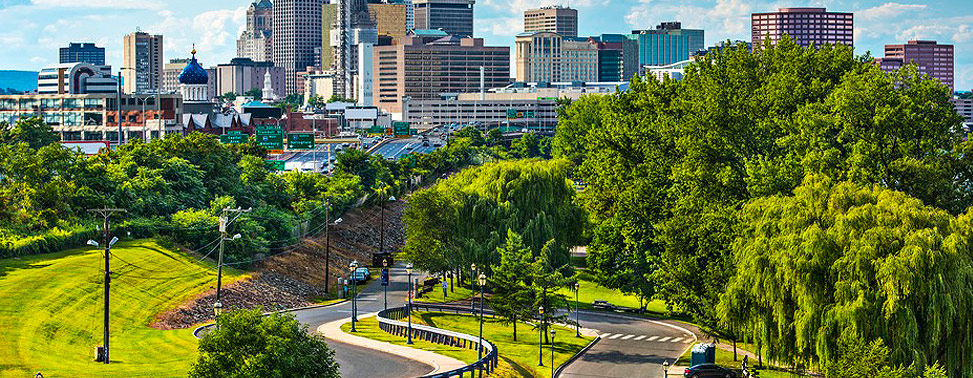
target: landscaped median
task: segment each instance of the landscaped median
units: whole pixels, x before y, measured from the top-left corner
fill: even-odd
[[[483,338],[496,345],[500,355],[499,364],[491,377],[547,377],[551,375],[551,348],[549,343],[545,343],[543,349],[544,367],[538,367],[538,331],[530,325],[520,323],[517,328],[517,341],[513,340],[513,325],[502,324],[501,320],[492,318],[488,316],[484,319]],[[468,314],[459,314],[432,312],[414,312],[412,318],[413,324],[420,324],[471,335],[479,335],[478,318]],[[590,336],[575,337],[575,329],[556,325],[557,332],[554,341],[554,368],[564,363],[594,339]],[[412,347],[454,358],[468,364],[474,363],[477,359],[477,350],[442,345],[415,339]],[[355,335],[397,345],[405,345],[406,338],[387,333],[379,328],[377,320],[374,317],[363,319],[356,324],[357,331]],[[352,324],[348,323],[341,326],[342,331],[349,332]]]

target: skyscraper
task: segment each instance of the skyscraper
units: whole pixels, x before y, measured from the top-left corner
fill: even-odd
[[[919,73],[924,73],[953,89],[954,85],[954,62],[953,45],[939,44],[935,41],[919,40],[910,40],[905,44],[885,45],[885,57],[875,59],[880,68],[887,72],[893,72],[908,64],[916,64]]]
[[[605,34],[595,37],[590,37],[590,40],[597,45],[598,53],[598,82],[612,82],[627,81],[639,73],[639,50],[637,36],[629,34],[628,35],[618,34]]]
[[[414,8],[414,23],[415,29],[442,30],[451,35],[458,37],[473,37],[473,30],[474,8],[475,0],[413,0]]]
[[[639,65],[659,66],[671,64],[689,59],[690,55],[705,47],[704,30],[694,29],[683,29],[680,22],[663,22],[653,30],[636,30],[631,33],[636,35],[638,40],[640,54]]]
[[[247,12],[247,20],[246,29],[242,32],[240,37],[237,41],[237,57],[249,58],[250,60],[261,62],[272,61],[273,56],[272,37],[272,19],[273,5],[270,0],[261,0],[251,4]]]
[[[335,75],[335,93],[346,98],[354,98],[357,94],[355,88],[356,75],[359,75],[359,57],[360,45],[373,46],[378,43],[378,31],[376,22],[374,22],[369,14],[365,0],[338,0],[336,22],[332,30],[332,45],[335,50],[333,67]],[[403,16],[402,22],[406,21]]]
[[[588,38],[565,37],[553,32],[520,33],[516,38],[516,79],[520,82],[559,82],[574,81],[593,82],[598,80],[598,60],[599,54],[597,42]]]
[[[552,6],[535,9],[531,9],[524,12],[524,32],[539,32],[543,31],[554,32],[567,37],[577,37],[578,33],[578,13],[576,9],[558,6]]]
[[[139,31],[124,36],[124,60],[122,69],[124,84],[124,91],[129,94],[159,91],[162,86],[164,62],[163,35],[153,35]]]
[[[59,53],[59,63],[63,64],[72,63],[86,63],[97,66],[101,66],[105,65],[105,49],[101,47],[97,47],[94,43],[79,43],[71,42],[69,46],[60,48]]]
[[[752,27],[752,43],[754,49],[759,49],[766,37],[774,45],[785,33],[799,45],[806,47],[813,45],[818,46],[826,44],[844,44],[850,46],[854,46],[854,15],[850,13],[827,12],[825,8],[780,8],[777,12],[761,13],[753,13],[751,17]]]
[[[322,33],[321,17],[322,7],[322,0],[277,0],[273,5],[272,16],[273,44],[273,61],[275,66],[283,67],[286,73],[285,86],[288,94],[297,93],[297,73],[320,63],[320,56]]]

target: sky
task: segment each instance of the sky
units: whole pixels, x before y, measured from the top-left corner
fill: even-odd
[[[487,45],[513,46],[514,36],[522,30],[522,11],[544,5],[567,5],[579,10],[579,35],[598,35],[604,33],[627,33],[632,30],[652,28],[662,21],[681,21],[685,28],[704,29],[707,45],[729,39],[749,40],[749,15],[753,12],[771,11],[781,7],[820,6],[832,11],[855,12],[855,37],[856,53],[882,57],[884,44],[903,43],[911,39],[928,39],[954,44],[956,90],[973,89],[973,11],[968,0],[911,0],[891,1],[859,0],[589,0],[477,0],[475,8],[475,35],[484,38]],[[5,21],[0,33],[0,69],[37,71],[49,64],[57,63],[58,49],[72,42],[94,42],[107,49],[108,61],[116,70],[122,66],[122,36],[138,29],[165,36],[165,59],[188,57],[192,44],[196,44],[201,65],[209,66],[228,62],[235,54],[235,42],[244,26],[249,1],[233,0],[102,0],[89,2],[64,0],[0,0],[0,19]]]

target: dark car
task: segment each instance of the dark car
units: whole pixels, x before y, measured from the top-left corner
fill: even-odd
[[[684,374],[686,378],[708,378],[712,377],[717,378],[736,378],[736,373],[730,369],[724,368],[715,364],[707,363],[705,364],[700,364],[686,369]]]

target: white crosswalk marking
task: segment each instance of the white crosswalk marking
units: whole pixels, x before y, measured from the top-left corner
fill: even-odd
[[[606,337],[613,335],[610,333],[603,333],[599,335],[603,338],[608,338]]]
[[[690,338],[688,338],[684,340],[683,343],[690,343],[694,342],[694,340]]]
[[[653,336],[649,337],[646,341],[649,341],[650,342],[655,340],[659,338],[659,336]]]
[[[616,339],[624,335],[622,334],[615,334],[613,335],[612,336],[608,338],[611,339]]]
[[[675,343],[679,342],[680,341],[684,339],[682,337],[678,337],[676,338],[675,338],[671,340],[670,341],[670,342]]]
[[[632,341],[639,341],[647,337],[644,335],[642,335],[637,337]]]
[[[664,338],[657,340],[660,342],[664,342],[672,338],[670,337],[662,337]]]
[[[621,338],[623,340],[627,340],[632,338],[636,336],[634,335],[630,335],[632,334],[628,335],[627,335]]]

